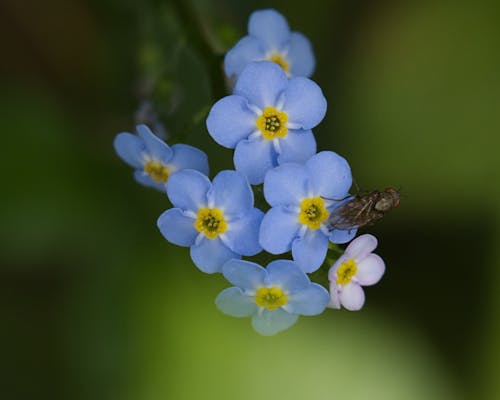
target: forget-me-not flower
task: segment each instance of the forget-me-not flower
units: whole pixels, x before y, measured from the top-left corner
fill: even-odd
[[[323,151],[313,156],[303,165],[291,163],[281,165],[267,173],[264,183],[264,195],[268,203],[272,206],[263,219],[260,230],[260,243],[265,250],[273,254],[280,254],[291,250],[293,258],[305,273],[313,272],[320,267],[326,256],[329,240],[335,243],[345,243],[352,239],[356,233],[356,229],[348,230],[330,230],[327,224],[329,215],[335,208],[342,204],[341,200],[349,196],[348,191],[352,182],[351,170],[346,160],[333,152]]]
[[[288,80],[282,69],[272,62],[264,61],[249,64],[244,70],[237,81],[232,95],[224,97],[213,106],[207,118],[207,129],[216,142],[227,148],[235,148],[234,157],[235,169],[245,174],[251,184],[259,184],[263,182],[265,174],[269,169],[286,162],[294,162],[303,163],[316,152],[316,142],[311,129],[320,123],[326,112],[326,101],[319,86],[307,78],[299,77]]]
[[[191,258],[197,267],[204,272],[211,273],[220,272],[224,263],[232,258],[239,259],[242,255],[251,256],[261,251],[261,247],[258,242],[258,231],[263,215],[262,211],[253,207],[253,193],[245,177],[237,171],[222,171],[216,175],[212,182],[204,175],[197,171],[186,169],[172,175],[167,186],[167,194],[174,208],[167,210],[159,217],[157,224],[164,237],[169,241],[180,246],[189,246]]]
[[[120,158],[135,169],[134,177],[140,184],[153,187],[161,191],[165,192],[165,187],[170,175],[176,171],[188,168],[200,171],[203,174],[208,175],[209,171],[208,158],[204,152],[194,147],[183,144],[176,144],[170,147],[155,135],[151,131],[146,125],[136,125],[138,136],[130,133],[121,133],[116,136],[114,142],[115,150]]]
[[[301,76],[310,77],[314,71],[315,63],[314,55],[310,41],[302,34],[298,32],[291,32],[288,24],[284,16],[275,10],[271,9],[254,11],[249,18],[248,27],[248,35],[239,40],[237,44],[226,54],[224,62],[225,73],[228,77],[237,76],[241,73],[246,65],[253,61],[259,61],[266,60],[274,62],[284,69],[289,77]]]
[[[365,300],[365,296],[362,287],[376,284],[381,278],[385,271],[385,263],[380,257],[372,252],[377,246],[377,239],[373,236],[369,234],[364,234],[352,241],[346,249],[344,253],[335,263],[329,271],[330,291],[331,300],[328,307],[340,309],[342,305],[346,309],[353,311],[361,309]]]
[[[328,292],[321,285],[311,282],[305,273],[292,260],[277,260],[270,263],[265,269],[256,263],[239,260],[230,260],[223,265],[223,276],[234,286],[221,291],[216,300],[216,305],[222,312],[235,317],[243,317],[252,316],[252,325],[257,332],[263,335],[273,335],[292,326],[297,320],[299,315],[317,315],[323,312],[329,301]]]

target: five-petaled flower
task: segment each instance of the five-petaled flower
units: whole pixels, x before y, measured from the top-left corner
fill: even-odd
[[[208,176],[209,170],[207,155],[202,151],[194,147],[183,144],[176,144],[171,147],[154,135],[146,125],[136,125],[138,136],[130,133],[121,133],[116,136],[114,142],[115,150],[120,157],[124,161],[135,169],[134,177],[140,183],[144,185],[153,187],[161,191],[165,192],[166,183],[173,172],[187,168],[197,170]]]
[[[262,184],[266,172],[279,164],[290,162],[303,163],[316,152],[316,142],[311,129],[320,123],[326,112],[326,101],[321,90],[317,84],[306,78],[298,77],[288,80],[282,69],[272,62],[264,61],[249,64],[244,70],[237,81],[232,95],[224,97],[213,106],[207,119],[207,129],[216,142],[227,148],[235,148],[234,157],[235,169],[245,174],[251,184]]]
[[[272,9],[254,11],[249,18],[248,27],[248,35],[242,38],[226,55],[224,62],[225,72],[228,77],[237,76],[241,73],[246,65],[253,61],[267,60],[277,63],[290,77],[299,76],[310,77],[314,71],[315,61],[312,47],[309,41],[303,34],[296,32],[291,32],[287,22],[283,15]]]
[[[349,195],[348,191],[352,182],[351,170],[346,160],[333,152],[324,151],[313,156],[303,165],[291,163],[284,164],[268,172],[265,178],[264,187],[264,194],[267,201],[272,207],[265,216],[262,222],[260,230],[260,243],[265,250],[273,254],[280,254],[291,250],[294,259],[304,272],[312,272],[319,268],[325,259],[329,240],[335,243],[345,243],[352,239],[356,233],[356,229],[348,230],[329,230],[327,222],[329,214]]]
[[[342,305],[346,309],[353,311],[361,309],[365,300],[364,292],[361,286],[367,286],[375,284],[380,280],[385,270],[385,265],[383,260],[377,255],[371,252],[377,247],[377,239],[373,236],[369,234],[364,234],[352,241],[346,249],[344,253],[329,270],[330,290],[331,300],[328,307],[340,309]]]
[[[239,259],[242,255],[251,256],[261,251],[261,247],[258,242],[258,229],[263,216],[263,212],[253,206],[253,193],[245,177],[236,171],[222,171],[216,175],[212,182],[205,176],[197,171],[186,169],[172,175],[167,186],[167,194],[171,202],[175,207],[164,212],[159,218],[157,223],[161,232],[167,240],[180,246],[189,246],[192,260],[199,269],[208,273],[221,272],[222,265],[231,258]]]
[[[318,284],[312,283],[304,272],[292,260],[278,260],[271,262],[266,269],[253,262],[238,260],[230,260],[223,265],[223,276],[234,286],[221,291],[216,300],[216,305],[222,312],[235,317],[243,317],[252,316],[252,324],[255,330],[263,335],[273,335],[292,326],[297,320],[299,315],[317,315],[323,312],[329,301],[328,291]]]

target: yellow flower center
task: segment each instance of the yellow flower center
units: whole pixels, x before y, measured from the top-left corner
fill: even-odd
[[[207,238],[212,239],[216,238],[220,234],[224,233],[227,229],[227,223],[221,210],[216,208],[200,208],[197,214],[197,218],[194,225],[198,232],[203,232]]]
[[[287,303],[287,297],[281,288],[277,287],[260,287],[256,293],[255,301],[258,306],[267,308],[268,310],[272,310],[282,306]]]
[[[301,224],[307,225],[308,228],[314,230],[320,228],[322,222],[328,219],[328,211],[325,206],[324,201],[321,197],[316,197],[314,198],[307,198],[302,201],[300,208],[301,208],[298,219]]]
[[[290,68],[289,63],[281,54],[277,53],[273,54],[268,57],[268,60],[273,62],[277,64],[288,74]]]
[[[152,180],[158,183],[163,183],[167,182],[170,172],[169,174],[168,166],[156,160],[152,160],[147,162],[144,166],[144,172],[150,176]]]
[[[262,132],[263,137],[267,140],[271,140],[277,137],[282,138],[286,136],[288,129],[286,125],[288,118],[287,114],[283,112],[278,111],[273,107],[266,107],[261,115],[257,118],[256,123],[257,128]]]
[[[343,262],[337,270],[337,276],[336,283],[338,284],[345,285],[349,283],[354,275],[356,274],[357,270],[357,266],[354,260],[350,259],[344,262]]]

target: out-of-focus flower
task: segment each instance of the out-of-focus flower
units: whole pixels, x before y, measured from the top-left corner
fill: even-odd
[[[328,307],[339,309],[343,306],[345,308],[352,311],[361,309],[365,300],[364,292],[361,286],[367,286],[375,284],[380,280],[385,271],[385,265],[383,260],[377,255],[371,252],[377,247],[377,239],[372,235],[368,234],[364,234],[352,241],[346,249],[344,253],[329,270],[330,290],[331,299]]]
[[[136,125],[138,136],[130,133],[121,133],[116,136],[114,142],[115,150],[120,158],[135,169],[134,178],[142,185],[153,187],[161,191],[165,192],[166,184],[171,174],[177,171],[188,168],[196,170],[208,176],[209,171],[208,160],[206,155],[203,151],[191,146],[183,144],[176,144],[171,147],[154,135],[146,125]]]
[[[243,317],[252,316],[252,325],[257,332],[263,335],[273,335],[292,326],[297,320],[299,315],[317,315],[323,312],[329,300],[328,292],[321,286],[315,283],[311,283],[308,277],[292,260],[277,260],[270,263],[265,269],[256,263],[239,260],[230,260],[223,265],[223,276],[235,286],[222,290],[216,300],[216,305],[222,312],[235,317]]]

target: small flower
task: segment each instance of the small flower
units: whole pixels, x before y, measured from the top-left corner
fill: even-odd
[[[385,271],[385,265],[383,260],[377,255],[371,252],[377,247],[377,239],[373,236],[369,234],[364,234],[352,241],[346,249],[345,253],[336,261],[329,271],[330,289],[331,301],[330,299],[329,307],[338,309],[342,306],[347,309],[353,311],[361,309],[365,300],[364,292],[361,286],[367,286],[375,284],[380,280]]]
[[[264,249],[273,254],[280,254],[291,250],[294,259],[304,272],[312,272],[320,267],[326,256],[329,240],[335,243],[345,243],[352,239],[356,233],[356,229],[348,230],[334,230],[330,232],[327,225],[329,215],[334,209],[342,204],[341,200],[348,196],[348,191],[352,182],[351,170],[346,160],[333,152],[324,151],[313,156],[303,165],[291,163],[284,164],[268,172],[264,182],[264,195],[267,201],[272,207],[265,216],[261,224],[259,240]]]
[[[208,176],[209,169],[207,155],[202,151],[189,145],[181,144],[176,144],[171,147],[154,135],[146,125],[136,125],[138,136],[128,133],[121,133],[116,136],[114,142],[115,150],[122,160],[131,166],[136,169],[134,177],[140,184],[153,187],[161,191],[165,192],[166,184],[171,174],[176,171],[188,168],[197,170]]]
[[[248,29],[249,34],[241,39],[226,55],[224,62],[225,71],[227,76],[239,75],[247,64],[253,61],[269,60],[276,63],[291,77],[298,76],[311,77],[315,66],[315,60],[310,41],[303,34],[296,32],[291,32],[286,20],[278,11],[271,9],[254,11],[249,18]]]
[[[305,273],[292,260],[277,260],[270,263],[265,269],[256,263],[239,260],[230,260],[224,264],[222,272],[225,278],[235,286],[223,290],[216,299],[216,305],[222,312],[235,317],[243,317],[252,316],[252,325],[257,332],[263,335],[273,335],[292,326],[297,320],[299,315],[317,315],[323,312],[329,300],[328,292],[322,286],[311,282]]]
[[[235,169],[245,174],[251,184],[259,184],[263,182],[265,174],[269,169],[286,162],[303,163],[316,152],[316,142],[311,129],[320,123],[326,112],[326,101],[321,90],[317,84],[306,78],[299,77],[288,80],[283,70],[274,63],[265,61],[249,64],[242,73],[236,83],[233,95],[224,97],[213,106],[207,119],[207,129],[216,142],[227,148],[235,148],[234,157]]]
[[[253,207],[253,193],[247,181],[243,175],[235,171],[222,171],[214,178],[212,184],[207,177],[197,171],[186,169],[172,175],[167,186],[167,194],[171,202],[176,207],[166,211],[159,217],[157,224],[164,237],[169,241],[180,246],[189,246],[191,258],[197,267],[204,272],[209,273],[221,272],[222,265],[231,258],[239,259],[242,255],[249,256],[254,255],[261,251],[261,247],[258,242],[258,231],[263,215],[262,211]]]

